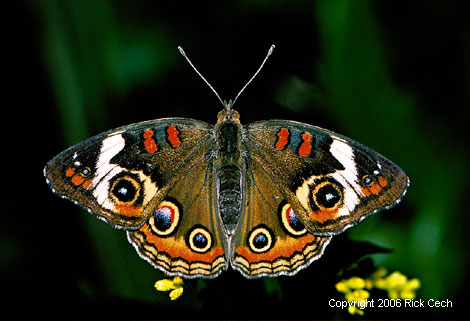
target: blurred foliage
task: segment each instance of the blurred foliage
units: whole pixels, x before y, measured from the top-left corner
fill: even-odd
[[[328,106],[334,106],[334,118],[347,132],[352,131],[357,133],[356,139],[374,146],[381,144],[395,147],[386,154],[392,159],[399,159],[411,179],[410,193],[407,197],[414,203],[416,211],[407,210],[407,215],[414,215],[413,220],[405,224],[391,221],[386,224],[377,220],[366,226],[359,226],[350,232],[351,238],[366,237],[378,244],[394,249],[401,249],[393,256],[377,256],[377,263],[396,268],[406,262],[407,266],[402,267],[409,273],[420,275],[423,279],[423,290],[425,297],[449,297],[461,283],[459,278],[448,279],[440,276],[447,274],[464,276],[461,253],[465,252],[466,242],[461,242],[462,236],[452,228],[462,210],[459,196],[464,189],[468,161],[453,144],[445,144],[453,138],[444,134],[426,138],[426,125],[419,109],[414,109],[415,102],[412,95],[401,90],[391,81],[385,48],[387,44],[375,27],[377,22],[367,1],[320,1],[318,14],[323,39],[328,39],[324,48],[324,62],[330,68],[321,70],[321,80],[325,82],[330,100]],[[349,110],[354,110],[355,117],[364,121],[351,122]],[[360,36],[362,45],[356,44]],[[344,11],[335,9],[344,6]],[[439,154],[447,156],[442,159]]]
[[[67,147],[104,130],[147,119],[178,116],[195,118],[213,123],[221,105],[178,53],[177,46],[182,45],[191,59],[224,99],[230,99],[254,72],[272,42],[277,48],[258,77],[236,102],[243,123],[269,118],[293,119],[340,132],[380,152],[401,166],[412,180],[408,193],[397,207],[372,217],[334,239],[322,258],[295,276],[272,279],[246,280],[231,270],[214,280],[191,281],[182,298],[171,302],[167,296],[154,290],[154,282],[165,277],[138,257],[122,231],[112,229],[71,204],[55,198],[38,175],[37,189],[44,200],[41,212],[48,213],[48,220],[36,218],[22,227],[27,233],[21,234],[12,229],[3,235],[1,257],[5,277],[14,275],[4,288],[13,296],[35,280],[43,293],[35,305],[49,314],[65,313],[70,307],[80,315],[92,310],[99,316],[116,315],[137,318],[176,318],[180,317],[243,318],[346,318],[347,312],[328,307],[328,298],[339,297],[334,286],[351,269],[373,271],[374,265],[400,271],[421,281],[418,297],[462,301],[464,290],[468,288],[468,219],[464,206],[469,176],[467,134],[470,79],[470,38],[468,12],[457,2],[411,1],[380,2],[368,0],[268,1],[264,0],[205,2],[32,0],[21,2],[17,20],[19,49],[30,55],[19,64],[27,70],[21,74],[22,90],[18,98],[23,106],[36,106],[25,121],[44,143],[37,158],[37,172],[53,156]],[[367,317],[427,318],[458,317],[457,310],[394,310],[367,312]],[[35,262],[35,271],[31,271],[30,262]]]

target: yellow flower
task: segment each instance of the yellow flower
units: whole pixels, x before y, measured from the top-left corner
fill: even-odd
[[[363,309],[367,306],[367,300],[370,296],[369,292],[365,290],[360,289],[350,292],[346,293],[345,298],[348,302],[353,302],[353,305],[348,306],[348,312],[353,315],[356,314],[363,315],[364,313]]]
[[[352,278],[346,280],[342,280],[335,285],[336,288],[338,292],[347,293],[349,290],[362,289],[366,286],[366,281],[363,279],[359,277],[350,277]]]
[[[174,289],[170,292],[169,296],[171,300],[175,300],[180,297],[183,293],[183,287],[182,287]]]
[[[169,279],[164,279],[160,280],[155,283],[155,287],[157,291],[170,291],[169,295],[171,300],[174,300],[180,297],[183,293],[183,288],[184,282],[182,278],[178,276],[173,278],[173,280]]]
[[[407,281],[407,277],[401,273],[397,271],[389,275],[386,279],[387,283],[389,288],[399,288],[403,287],[406,283]]]
[[[415,278],[408,281],[401,287],[399,296],[403,299],[415,299],[416,295],[415,292],[420,286],[420,281]]]
[[[342,280],[335,285],[337,291],[343,293],[344,293],[346,301],[353,303],[348,308],[348,312],[352,315],[357,314],[364,315],[364,308],[366,308],[370,294],[367,290],[375,288],[387,291],[388,297],[392,299],[415,299],[416,295],[415,291],[420,287],[420,281],[416,278],[408,280],[408,278],[400,272],[398,271],[392,273],[387,276],[387,270],[383,267],[378,269],[368,278],[364,279],[356,276],[345,280]]]
[[[361,289],[365,287],[365,282],[362,278],[358,277],[351,277],[348,281],[349,288],[352,289]]]
[[[338,292],[345,293],[349,291],[347,290],[349,290],[347,285],[345,281],[343,280],[339,282],[335,285],[335,286]]]
[[[385,278],[376,280],[375,285],[377,288],[388,291],[389,298],[394,299],[414,299],[416,296],[415,292],[420,286],[420,281],[415,278],[410,280],[404,275],[400,272],[397,271],[392,273]]]
[[[368,291],[364,290],[357,290],[350,292],[346,293],[345,298],[347,301],[352,302],[357,301],[355,302],[360,302],[364,301],[370,297],[370,295]],[[365,303],[360,303],[363,305],[365,305]]]
[[[335,285],[336,289],[340,292],[345,293],[345,299],[349,302],[353,302],[353,304],[348,307],[348,312],[352,315],[356,314],[361,315],[365,315],[363,310],[367,305],[367,300],[370,295],[368,291],[363,289],[366,287],[366,280],[359,277],[352,277],[346,280],[342,280]]]

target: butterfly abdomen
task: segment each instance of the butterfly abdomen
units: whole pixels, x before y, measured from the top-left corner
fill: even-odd
[[[218,201],[219,211],[227,233],[232,234],[238,221],[241,210],[241,173],[240,168],[233,166],[226,166],[219,169],[217,182],[219,191]]]

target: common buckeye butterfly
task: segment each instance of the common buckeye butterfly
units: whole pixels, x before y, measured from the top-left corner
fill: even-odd
[[[372,150],[348,138],[321,128],[293,121],[279,120],[260,121],[245,126],[241,125],[238,112],[232,109],[233,102],[228,102],[219,114],[217,123],[213,126],[201,121],[184,118],[167,118],[142,122],[101,133],[69,148],[52,159],[45,167],[44,174],[49,185],[56,194],[74,202],[114,227],[126,230],[129,242],[134,246],[139,256],[167,274],[191,278],[202,277],[213,278],[231,266],[248,278],[267,276],[293,275],[321,256],[332,236],[342,232],[377,211],[395,206],[405,193],[410,180],[399,167]],[[273,50],[272,46],[260,68],[240,92],[234,101],[258,73]],[[181,52],[198,74],[208,83],[194,67],[180,47]]]

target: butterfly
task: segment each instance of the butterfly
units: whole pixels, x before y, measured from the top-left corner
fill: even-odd
[[[214,126],[201,121],[185,118],[167,118],[141,122],[101,133],[67,149],[49,161],[44,169],[45,178],[53,192],[83,207],[98,218],[116,228],[126,230],[128,240],[133,245],[140,257],[167,274],[191,278],[214,278],[230,266],[247,278],[267,276],[293,275],[321,256],[333,236],[344,231],[375,212],[395,206],[404,195],[409,184],[408,176],[396,165],[374,151],[346,137],[318,127],[294,121],[280,120],[261,121],[242,126],[239,114],[232,107],[239,95],[258,73],[273,50],[273,45],[261,66],[233,101],[225,103]],[[181,48],[178,49],[219,98],[217,93],[191,63]]]

